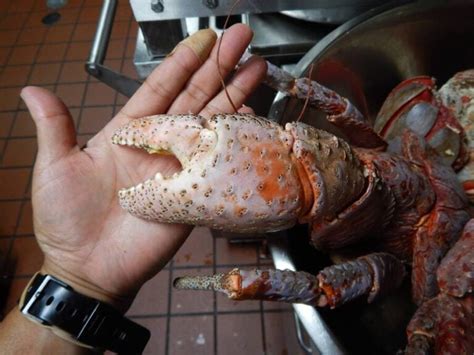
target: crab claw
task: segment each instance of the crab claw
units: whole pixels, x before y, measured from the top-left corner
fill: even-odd
[[[171,153],[181,162],[182,170],[168,178],[159,173],[136,186],[119,190],[120,205],[135,216],[164,223],[183,223],[241,232],[270,231],[288,228],[295,224],[303,206],[303,191],[294,159],[290,153],[293,141],[292,135],[284,130],[277,124],[257,116],[241,114],[229,115],[216,115],[209,119],[194,115],[159,115],[131,121],[116,132],[112,139],[113,143],[124,146],[133,146],[144,149],[151,153]]]

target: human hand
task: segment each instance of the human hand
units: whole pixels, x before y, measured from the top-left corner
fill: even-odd
[[[174,157],[149,155],[141,150],[124,149],[111,144],[111,137],[118,127],[133,119],[161,113],[198,113],[205,117],[220,112],[234,112],[221,87],[216,64],[217,47],[215,33],[206,30],[178,45],[172,53],[150,76],[124,107],[82,150],[78,147],[72,118],[66,107],[56,96],[44,89],[32,87],[25,88],[21,94],[36,124],[38,140],[38,154],[34,170],[32,193],[34,228],[38,242],[46,257],[41,271],[52,274],[69,283],[80,292],[110,303],[124,311],[129,307],[138,289],[167,263],[187,237],[192,228],[182,225],[162,224],[141,220],[129,214],[119,206],[117,194],[119,189],[135,185],[159,172],[166,175],[179,171],[179,164]],[[240,107],[263,78],[266,67],[263,60],[255,58],[239,69],[227,86],[236,107]],[[234,68],[252,37],[251,29],[243,25],[235,25],[226,32],[221,48],[219,61],[224,77]]]

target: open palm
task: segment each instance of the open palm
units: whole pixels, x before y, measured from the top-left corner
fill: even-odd
[[[208,30],[199,33],[178,47],[152,74],[122,110],[81,150],[77,145],[73,123],[68,110],[58,98],[46,90],[32,87],[23,89],[22,95],[37,126],[39,147],[34,173],[32,196],[35,233],[41,248],[45,254],[45,270],[65,279],[87,293],[118,305],[126,309],[141,285],[164,266],[188,236],[190,226],[154,223],[139,219],[122,210],[118,203],[117,193],[119,189],[136,185],[160,171],[165,175],[179,170],[179,164],[173,157],[150,155],[143,151],[111,145],[111,137],[116,129],[130,120],[160,113],[198,113],[206,117],[218,112],[233,112],[232,107],[221,88],[216,66],[217,48],[215,34]],[[240,69],[228,84],[228,90],[238,108],[260,82],[265,72],[265,63],[255,58]],[[253,36],[245,25],[235,25],[227,31],[221,48],[219,61],[224,75],[228,74],[236,64]]]

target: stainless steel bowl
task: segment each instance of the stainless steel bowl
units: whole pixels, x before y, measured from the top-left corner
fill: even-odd
[[[312,65],[312,78],[346,96],[373,121],[384,99],[393,87],[406,78],[418,75],[430,75],[436,78],[440,86],[457,71],[474,67],[474,1],[423,1],[390,9],[384,7],[373,10],[341,26],[316,45],[303,57],[294,70],[294,76],[307,76]],[[405,345],[405,327],[414,310],[409,297],[409,279],[396,295],[371,305],[360,303],[333,311],[319,311],[311,307],[296,305],[295,309],[313,341],[322,353],[332,354],[338,352],[376,354],[392,354]],[[325,264],[324,256],[315,252],[309,253],[302,239],[307,238],[306,230],[300,228],[288,231],[286,237],[277,238],[271,249],[276,267],[281,268],[306,269],[315,272]],[[278,94],[272,106],[269,117],[283,123],[295,120],[301,112],[302,102]],[[327,124],[321,114],[313,110],[307,110],[302,120],[311,125],[338,133],[336,129]]]
[[[332,1],[327,4],[322,4],[318,9],[310,10],[300,10],[282,11],[282,13],[290,17],[310,22],[333,24],[341,24],[375,7],[386,3],[386,0],[355,0],[351,1]]]

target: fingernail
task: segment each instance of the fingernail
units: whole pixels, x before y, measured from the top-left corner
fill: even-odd
[[[29,91],[30,86],[27,86],[23,88],[22,89],[19,96],[20,96],[21,100],[28,106],[31,95]]]
[[[21,90],[20,94],[20,98],[24,101],[25,100],[25,96],[28,96],[28,93],[25,93],[25,89],[28,87],[23,87]]]

